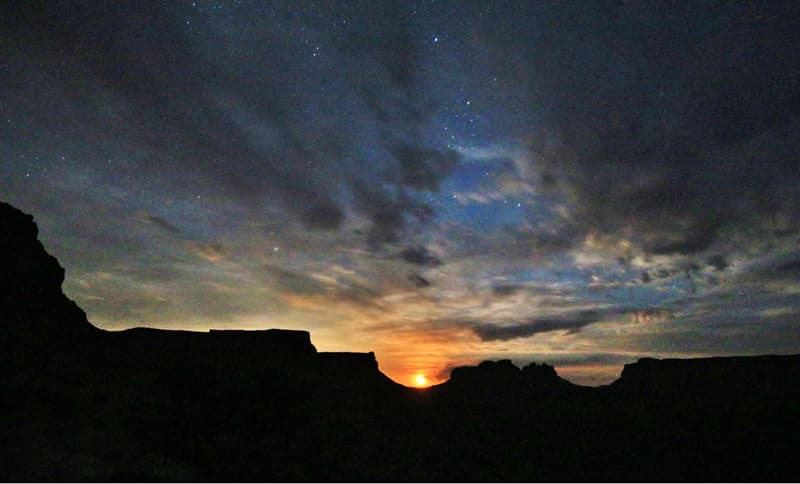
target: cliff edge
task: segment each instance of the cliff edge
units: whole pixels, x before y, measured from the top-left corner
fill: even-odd
[[[65,273],[64,269],[53,256],[46,252],[38,237],[38,228],[32,217],[5,203],[0,202],[0,312],[2,332],[6,334],[26,334],[32,339],[41,338],[41,343],[60,337],[87,334],[95,329],[88,321],[84,312],[72,301],[65,296],[61,289]]]

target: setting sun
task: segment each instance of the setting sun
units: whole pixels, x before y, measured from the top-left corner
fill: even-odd
[[[416,386],[421,387],[426,386],[428,382],[428,380],[425,376],[420,374],[421,375],[417,375],[414,379],[414,382]]]

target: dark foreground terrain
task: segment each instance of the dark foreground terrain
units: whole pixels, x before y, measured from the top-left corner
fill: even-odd
[[[682,360],[643,360],[626,366],[620,380],[601,388],[579,387],[559,378],[551,366],[533,364],[521,369],[504,360],[454,370],[450,381],[426,391],[412,390],[392,382],[379,371],[373,354],[317,353],[306,331],[216,331],[201,333],[136,329],[110,333],[91,326],[82,310],[60,292],[65,271],[40,245],[32,217],[0,203],[0,480],[248,480],[361,481],[710,480],[797,481],[800,444],[800,355]]]

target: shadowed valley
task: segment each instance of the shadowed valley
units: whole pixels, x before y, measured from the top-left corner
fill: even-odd
[[[217,480],[347,481],[724,480],[797,480],[796,450],[800,447],[797,376],[800,372],[800,355],[668,360],[645,359],[626,365],[619,381],[599,388],[577,386],[559,377],[552,366],[534,363],[521,369],[506,360],[453,369],[450,381],[423,391],[398,385],[380,372],[374,354],[317,352],[308,332],[286,330],[186,332],[138,328],[119,332],[106,332],[89,324],[83,311],[60,291],[65,271],[37,239],[37,228],[31,216],[0,202],[0,337],[2,392],[0,475],[4,480],[133,480],[156,481]]]

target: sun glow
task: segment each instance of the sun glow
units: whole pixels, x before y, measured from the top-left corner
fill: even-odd
[[[425,375],[419,374],[414,377],[414,384],[418,387],[423,387],[427,385],[428,384],[428,380]]]

